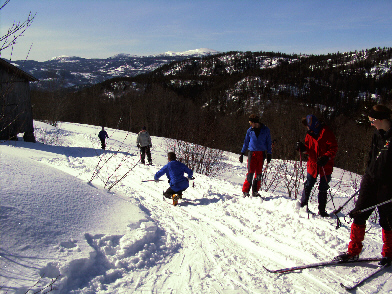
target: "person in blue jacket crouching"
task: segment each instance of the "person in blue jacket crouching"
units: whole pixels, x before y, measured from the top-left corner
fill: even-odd
[[[180,199],[182,198],[182,192],[186,190],[189,186],[189,180],[193,178],[193,171],[184,164],[176,160],[176,154],[173,152],[168,152],[168,163],[164,166],[155,174],[154,179],[157,183],[160,177],[165,174],[169,180],[170,187],[163,193],[164,197],[171,199],[173,194],[178,194]],[[189,176],[187,177],[183,176],[185,172]]]

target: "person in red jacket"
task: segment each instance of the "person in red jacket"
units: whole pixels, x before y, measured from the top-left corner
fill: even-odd
[[[334,159],[338,149],[337,141],[333,133],[328,126],[323,124],[313,115],[308,115],[302,119],[302,123],[307,127],[308,131],[305,139],[305,143],[298,141],[296,150],[300,152],[304,152],[308,154],[307,169],[307,179],[304,185],[304,189],[301,198],[300,207],[307,206],[312,189],[317,179],[318,175],[320,176],[318,200],[318,204],[319,215],[326,217],[330,215],[326,212],[327,196],[328,191],[334,164]]]
[[[364,239],[367,220],[373,212],[377,204],[379,215],[379,223],[382,228],[382,235],[383,245],[381,254],[382,258],[379,265],[391,265],[392,261],[392,163],[392,150],[391,146],[392,132],[391,110],[385,106],[380,104],[375,106],[368,112],[369,121],[376,129],[373,135],[367,168],[361,182],[359,195],[354,209],[348,214],[353,218],[353,222],[351,226],[350,239],[347,252],[335,257],[335,260],[346,261],[358,259],[363,247],[362,242]]]

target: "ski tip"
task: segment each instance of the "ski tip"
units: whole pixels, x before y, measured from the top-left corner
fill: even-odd
[[[267,268],[264,266],[263,267],[264,269],[269,272],[273,272],[274,271]]]
[[[340,286],[348,291],[350,291],[354,289],[353,287],[346,286],[342,283],[340,283]]]
[[[284,273],[280,270],[273,270],[269,269],[264,266],[263,267],[267,272],[272,273]]]

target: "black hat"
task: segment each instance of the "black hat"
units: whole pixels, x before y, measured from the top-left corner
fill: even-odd
[[[259,117],[257,115],[253,114],[252,113],[249,117],[249,121],[255,123],[260,123]]]
[[[368,114],[369,117],[376,119],[380,119],[380,120],[384,119],[388,119],[390,118],[391,110],[385,106],[383,105],[375,105],[375,106],[371,108]]]

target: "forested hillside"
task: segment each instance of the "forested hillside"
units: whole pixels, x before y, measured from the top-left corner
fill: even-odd
[[[380,102],[391,106],[392,94],[392,48],[374,48],[369,50],[321,55],[286,54],[270,52],[231,52],[199,58],[193,58],[167,64],[150,73],[127,78],[115,78],[77,92],[70,92],[61,88],[51,92],[33,92],[34,118],[53,122],[66,121],[100,125],[136,132],[145,124],[152,135],[175,138],[234,152],[240,151],[248,124],[247,116],[253,112],[259,114],[264,122],[271,130],[272,138],[276,140],[272,157],[286,159],[299,159],[295,146],[296,141],[304,139],[305,131],[299,120],[307,114],[313,113],[332,127],[339,142],[339,150],[336,160],[336,166],[363,174],[371,135],[373,130],[367,122],[366,112],[368,107]]]

